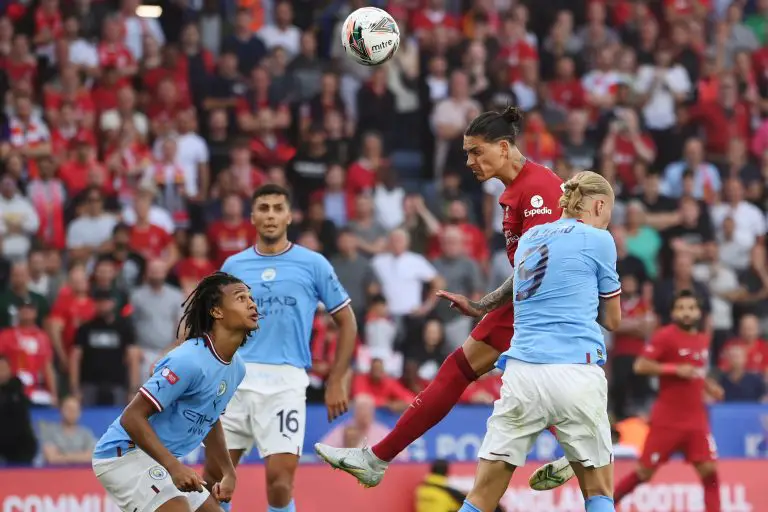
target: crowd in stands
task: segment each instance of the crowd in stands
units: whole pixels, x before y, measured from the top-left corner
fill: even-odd
[[[361,330],[351,391],[363,401],[398,413],[427,384],[445,357],[468,337],[473,323],[434,297],[440,287],[478,299],[510,275],[501,229],[500,182],[477,183],[465,166],[460,140],[468,121],[482,111],[517,104],[527,113],[517,144],[528,158],[547,165],[565,179],[580,169],[596,169],[614,184],[618,199],[611,230],[617,243],[622,289],[623,323],[610,339],[611,409],[617,420],[643,414],[653,396],[653,383],[632,373],[632,363],[658,325],[668,324],[671,299],[681,288],[695,289],[706,311],[705,328],[712,333],[711,360],[730,401],[764,401],[768,368],[768,264],[766,253],[768,158],[768,2],[764,0],[392,0],[388,1],[238,0],[167,0],[159,19],[137,16],[138,0],[8,0],[0,3],[0,96],[3,100],[0,152],[0,415],[17,409],[19,392],[34,406],[62,406],[64,426],[46,434],[41,447],[49,463],[78,460],[92,439],[68,425],[82,406],[125,404],[160,353],[175,340],[181,302],[200,279],[255,241],[249,220],[250,196],[260,184],[276,183],[292,190],[294,209],[291,240],[327,255],[351,297]],[[339,27],[351,9],[374,4],[387,9],[399,23],[402,45],[392,61],[381,67],[361,67],[343,55]],[[322,312],[314,321],[310,399],[318,401],[335,349],[335,324]],[[500,395],[498,374],[476,381],[463,398],[466,403],[489,404]],[[0,445],[16,434],[4,420]]]

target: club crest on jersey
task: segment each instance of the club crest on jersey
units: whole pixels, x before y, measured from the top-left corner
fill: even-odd
[[[217,394],[217,396],[221,396],[225,393],[227,389],[227,385],[225,381],[221,381],[218,387]]]
[[[544,202],[542,196],[538,195],[535,195],[531,197],[530,203],[533,208],[540,208],[543,206]]]
[[[263,271],[261,275],[261,279],[264,281],[271,281],[275,279],[277,273],[275,269],[273,268],[268,268]]]
[[[170,368],[166,367],[161,370],[161,376],[163,377],[172,385],[176,384],[179,380],[179,378]]]

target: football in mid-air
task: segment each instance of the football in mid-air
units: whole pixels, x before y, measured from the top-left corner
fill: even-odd
[[[346,19],[342,27],[341,36],[343,46],[348,56],[362,65],[371,66],[379,65],[391,59],[398,50],[400,39],[400,33],[396,22],[386,11],[373,7],[363,7],[352,12]]]

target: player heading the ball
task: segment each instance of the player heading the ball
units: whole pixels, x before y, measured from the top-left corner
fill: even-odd
[[[97,443],[93,456],[93,470],[99,481],[123,512],[149,511],[170,512],[221,512],[219,501],[229,502],[235,489],[235,471],[227,451],[219,418],[245,375],[245,364],[236,352],[245,342],[249,334],[258,328],[259,312],[248,287],[240,280],[224,272],[217,272],[203,279],[183,305],[185,309],[180,324],[188,334],[186,341],[171,351],[157,363],[153,374]],[[212,486],[212,494],[205,488],[206,482],[192,469],[177,460],[191,452],[205,441],[208,456],[221,470],[222,478]]]

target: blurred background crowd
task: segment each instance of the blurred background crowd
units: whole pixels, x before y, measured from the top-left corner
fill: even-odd
[[[79,406],[126,404],[160,353],[175,340],[181,302],[201,278],[255,241],[249,220],[250,196],[260,184],[276,183],[292,189],[295,210],[290,239],[328,256],[351,297],[361,327],[352,390],[366,406],[401,411],[435,374],[444,357],[467,338],[473,322],[435,300],[433,291],[442,287],[477,299],[500,284],[510,273],[501,232],[500,182],[477,183],[465,166],[460,140],[467,122],[482,111],[517,104],[527,113],[518,144],[525,156],[549,166],[565,179],[580,169],[595,169],[614,183],[618,198],[612,229],[618,248],[624,320],[610,340],[611,410],[618,424],[627,418],[642,418],[653,396],[653,383],[632,373],[632,362],[657,327],[668,322],[671,299],[678,289],[695,288],[707,312],[705,326],[713,334],[710,355],[730,402],[765,400],[768,355],[768,266],[766,248],[768,157],[768,0],[399,0],[383,1],[257,0],[169,0],[142,7],[138,0],[5,0],[0,3],[0,166],[0,415],[23,418],[27,406],[61,406],[64,423],[40,434],[48,463],[89,461],[92,436],[76,429]],[[386,8],[399,22],[402,46],[391,62],[376,68],[361,67],[343,56],[339,27],[349,12],[366,4]],[[335,324],[322,312],[314,324],[311,400],[322,399],[322,384],[335,351]],[[0,459],[21,451],[28,427],[5,420],[0,427]],[[500,379],[493,374],[473,384],[463,400],[488,405],[499,396]],[[369,432],[346,430],[344,444],[355,445]]]

